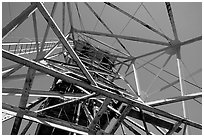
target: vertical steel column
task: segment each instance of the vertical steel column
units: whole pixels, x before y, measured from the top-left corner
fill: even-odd
[[[68,12],[69,16],[70,24],[71,29],[70,27],[70,31],[72,34],[73,41],[74,39],[75,41],[74,34],[73,24],[72,13],[71,5],[68,1],[67,3]]]
[[[135,59],[132,64],[134,73],[135,81],[137,90],[136,88],[137,91],[136,94],[139,98],[141,95],[141,91],[139,81],[138,75],[137,71],[135,67]]]
[[[63,2],[62,5],[62,34],[65,35],[65,2]],[[62,46],[62,51],[64,54],[64,46]]]
[[[183,75],[181,63],[181,56],[180,49],[178,50],[176,56],[177,54],[177,63],[178,69],[179,79],[180,87],[181,91],[180,89],[181,93],[181,96],[184,96],[184,84]],[[186,108],[185,103],[186,102],[182,101],[183,114],[184,118],[187,118]],[[188,134],[188,129],[186,126],[186,134]]]
[[[33,21],[34,31],[36,44],[37,56],[39,53],[39,48],[38,37],[37,24],[35,11],[32,15]]]

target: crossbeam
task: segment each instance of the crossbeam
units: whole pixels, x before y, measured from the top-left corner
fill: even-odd
[[[63,80],[69,83],[75,84],[80,86],[88,90],[90,90],[103,95],[122,102],[126,103],[135,107],[138,107],[144,110],[160,115],[170,119],[178,121],[182,120],[184,121],[182,122],[186,124],[195,127],[199,129],[202,129],[202,126],[199,124],[194,122],[187,119],[183,120],[184,119],[185,118],[180,117],[170,113],[148,106],[136,100],[131,99],[123,97],[114,93],[99,87],[90,85],[65,74],[60,73],[60,72],[53,69],[51,69],[37,62],[21,57],[9,52],[2,49],[2,55],[4,58],[12,60],[16,62],[27,66],[42,72],[48,74],[52,76]]]
[[[91,131],[88,128],[80,125],[76,125],[70,122],[64,121],[53,117],[49,118],[51,117],[41,117],[38,113],[27,110],[23,110],[17,107],[3,103],[2,106],[3,109],[8,110],[7,113],[12,112],[14,112],[10,114],[15,115],[16,115],[17,112],[20,111],[24,114],[23,118],[29,120],[39,123],[49,126],[57,128],[68,131],[73,132],[80,134],[86,135]]]
[[[127,36],[115,34],[110,34],[101,32],[91,31],[83,30],[79,30],[75,28],[73,28],[75,32],[88,34],[102,36],[117,38],[128,40],[132,41],[136,41],[146,43],[160,45],[165,46],[169,46],[170,44],[165,42],[153,40],[143,38],[130,36]]]

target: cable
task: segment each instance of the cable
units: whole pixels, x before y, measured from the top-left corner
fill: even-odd
[[[120,34],[122,34],[122,33],[128,25],[132,19],[131,17],[121,31]],[[142,5],[142,1],[141,3],[136,10],[132,16],[135,16],[139,9]],[[116,40],[110,45],[113,46],[115,44]]]
[[[101,18],[102,15],[106,5],[105,3],[100,13],[99,17]],[[93,29],[94,32],[98,23],[98,19]]]

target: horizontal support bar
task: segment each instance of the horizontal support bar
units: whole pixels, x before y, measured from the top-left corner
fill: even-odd
[[[7,113],[11,112],[11,115],[16,115],[17,112],[20,111],[24,114],[23,118],[29,120],[39,123],[49,126],[57,128],[68,131],[74,132],[80,134],[86,135],[88,134],[90,130],[86,127],[79,125],[77,125],[73,123],[65,121],[52,117],[53,118],[45,117],[40,117],[40,115],[38,113],[27,110],[23,110],[17,107],[13,106],[3,103],[2,106],[2,108],[8,111]]]
[[[138,37],[128,36],[113,34],[104,33],[100,32],[90,31],[78,30],[75,28],[74,27],[74,31],[78,33],[82,33],[94,35],[103,36],[117,38],[128,40],[133,41],[143,42],[145,43],[154,44],[166,46],[170,46],[170,44],[165,42],[153,40],[141,38]]]
[[[70,93],[60,94],[59,91],[50,91],[34,90],[30,90],[29,95],[29,96],[42,97],[47,97],[62,98],[70,99],[77,98],[84,96],[86,94],[82,94]],[[22,92],[23,89],[9,88],[2,88],[2,95],[5,96],[5,95],[8,96],[21,96]]]

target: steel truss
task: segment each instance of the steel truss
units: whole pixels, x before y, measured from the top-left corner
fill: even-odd
[[[84,3],[97,19],[111,34],[107,33],[84,30],[80,30],[74,27],[73,17],[73,3],[62,4],[62,32],[53,17],[58,3],[54,3],[50,14],[44,5],[44,3],[34,2],[14,19],[2,29],[2,39],[5,38],[28,18],[32,15],[35,38],[35,42],[21,43],[3,44],[2,55],[3,58],[18,63],[2,69],[3,72],[2,79],[6,80],[25,77],[25,82],[23,88],[10,88],[2,87],[2,96],[20,96],[20,101],[18,106],[14,106],[6,103],[2,103],[3,122],[8,120],[14,117],[15,119],[12,129],[11,134],[19,134],[19,130],[22,124],[23,119],[30,121],[20,134],[26,134],[33,122],[38,123],[38,129],[37,133],[41,132],[40,126],[45,128],[53,132],[47,134],[60,133],[61,130],[65,134],[116,134],[118,129],[122,129],[124,135],[127,129],[134,134],[144,134],[151,135],[155,134],[148,125],[152,125],[160,134],[171,134],[178,133],[183,129],[183,134],[187,134],[189,126],[202,130],[202,125],[189,119],[186,112],[186,106],[185,101],[190,100],[195,100],[202,97],[202,92],[185,95],[185,82],[189,84],[194,85],[193,83],[185,80],[183,74],[181,54],[180,50],[184,46],[202,40],[202,35],[182,42],[179,40],[170,3],[165,3],[174,36],[173,40],[164,34],[154,28],[111,3],[105,2],[104,4],[120,12],[168,41],[166,42],[118,34],[114,33],[88,3]],[[145,102],[139,80],[138,69],[142,68],[146,69],[145,65],[156,59],[164,54],[170,55],[163,65],[158,74],[154,74],[156,78],[163,79],[159,75],[161,71],[165,71],[164,68],[174,54],[177,58],[178,75],[173,75],[179,80],[172,83],[164,80],[168,85],[162,88],[175,87],[174,85],[179,82],[180,88],[181,96],[148,102]],[[120,39],[165,46],[162,48],[142,55],[132,56]],[[48,75],[54,78],[53,86],[49,91],[39,90],[33,90],[32,85],[35,77],[42,74]],[[179,116],[155,107],[179,102],[182,102],[183,116]],[[43,41],[39,42],[36,14],[37,9],[44,18],[47,23]],[[114,38],[127,53],[122,52],[107,44],[88,35],[94,35]],[[76,38],[76,36],[89,38],[117,52],[117,55],[103,50]],[[70,24],[70,30],[68,34],[65,34],[65,6],[67,6]],[[161,54],[137,67],[137,61],[144,57],[156,54],[157,53]],[[54,32],[59,41],[46,42],[47,37],[50,29]],[[18,70],[25,67],[29,68],[26,73],[20,76],[16,75],[12,75]],[[135,87],[125,78],[133,72]],[[26,58],[20,55],[30,54],[38,54],[34,60]],[[60,88],[56,88],[59,81],[66,84],[66,90],[61,90]],[[125,88],[114,81],[121,79],[129,88]],[[121,69],[124,65],[126,68],[126,76],[120,75]],[[71,110],[73,106],[75,108],[72,115],[73,121],[67,114]],[[53,60],[57,56],[64,56],[64,61]],[[32,102],[28,102],[29,97],[38,97],[38,99]],[[34,111],[32,108],[40,104],[42,105],[39,109]],[[49,113],[58,111],[57,116]],[[57,49],[62,51],[54,53]],[[127,73],[132,68],[131,73]],[[196,88],[202,89],[198,85]],[[90,49],[83,50],[85,47]],[[84,122],[81,117],[85,118]],[[79,5],[75,4],[76,8]]]

